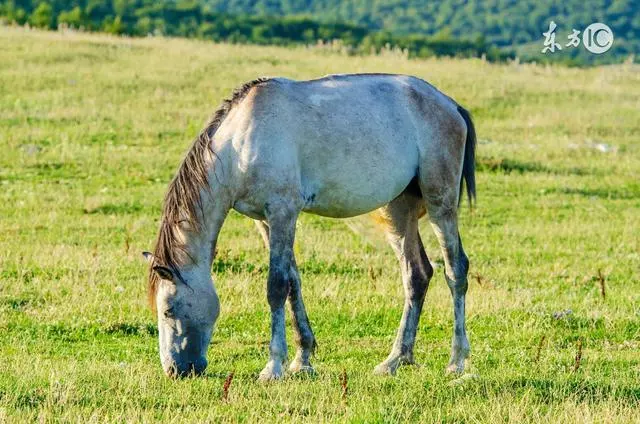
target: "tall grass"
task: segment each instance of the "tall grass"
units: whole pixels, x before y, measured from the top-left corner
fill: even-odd
[[[49,33],[0,27],[0,283],[0,421],[167,422],[303,421],[626,422],[639,421],[640,382],[640,178],[640,70],[636,64],[580,69],[516,64],[495,65],[478,60],[410,60],[389,56],[349,57],[312,50],[241,46],[158,38],[132,40],[97,35]],[[479,137],[478,207],[473,213],[461,208],[461,233],[472,264],[467,318],[472,349],[469,371],[477,376],[453,385],[443,372],[448,356],[452,323],[451,300],[439,266],[431,285],[417,338],[416,359],[423,366],[402,368],[394,379],[372,376],[372,368],[387,355],[400,317],[403,297],[396,259],[367,219],[346,222],[304,215],[299,223],[296,250],[302,273],[304,297],[320,347],[314,360],[318,375],[263,386],[255,380],[268,355],[268,307],[265,297],[267,256],[250,220],[232,213],[221,236],[214,274],[223,310],[209,352],[210,366],[204,378],[171,382],[162,375],[157,355],[157,329],[144,297],[145,265],[138,252],[151,249],[160,215],[162,195],[189,143],[222,98],[242,82],[264,75],[310,78],[337,72],[387,72],[412,74],[426,79],[473,111]],[[427,223],[422,223],[422,234],[431,260],[441,265],[441,256]]]

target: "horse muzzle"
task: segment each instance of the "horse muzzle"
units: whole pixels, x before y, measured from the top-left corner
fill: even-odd
[[[166,365],[163,364],[164,371],[167,376],[171,378],[181,378],[201,375],[205,370],[208,364],[206,358],[201,357],[194,361],[169,361]]]

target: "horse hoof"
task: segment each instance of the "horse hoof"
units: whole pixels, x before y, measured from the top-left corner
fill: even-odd
[[[453,363],[448,365],[445,370],[445,374],[451,374],[462,375],[464,372],[464,363],[460,364]]]
[[[296,374],[300,374],[315,375],[315,369],[309,364],[302,364],[301,362],[293,361],[289,367],[289,372]]]
[[[457,378],[450,381],[448,385],[452,387],[457,386],[463,385],[469,381],[478,380],[479,376],[476,374],[463,374],[463,375]]]
[[[413,357],[403,357],[402,359],[401,357],[400,364],[398,365],[405,366],[409,366],[417,368],[419,368],[422,366],[414,360]]]
[[[386,376],[384,375],[390,376],[394,376],[396,373],[396,368],[398,367],[393,367],[389,364],[387,362],[383,362],[375,367],[374,369],[374,373],[375,375]]]
[[[268,366],[259,373],[258,381],[263,382],[267,382],[274,381],[282,379],[284,375],[282,371],[281,367],[274,367]]]

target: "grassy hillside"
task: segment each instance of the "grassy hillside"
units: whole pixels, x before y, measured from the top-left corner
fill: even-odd
[[[0,28],[0,321],[0,422],[42,421],[185,422],[365,421],[480,422],[632,422],[640,420],[640,248],[638,236],[640,229],[640,73],[637,65],[569,69],[556,66],[496,65],[477,60],[407,60],[393,56],[350,57],[317,50],[230,45],[162,38],[136,39]],[[268,307],[265,297],[267,255],[250,219],[233,213],[224,227],[212,272],[223,304],[204,379],[173,381],[164,378],[158,361],[156,323],[146,304],[144,292],[146,269],[139,252],[153,247],[163,193],[190,142],[219,101],[241,83],[263,74],[305,78],[340,72],[393,72],[417,75],[433,83],[473,112],[479,136],[478,208],[473,213],[461,208],[461,232],[471,263],[467,321],[472,350],[466,381],[456,381],[442,373],[448,359],[452,321],[451,300],[439,266],[431,283],[416,346],[416,359],[423,366],[400,369],[396,378],[373,377],[372,368],[387,355],[399,320],[403,298],[397,261],[365,217],[347,222],[304,215],[299,223],[296,247],[306,303],[320,345],[314,362],[318,376],[263,385],[255,381],[268,356]],[[443,263],[428,224],[422,223],[422,234],[431,259]],[[235,372],[227,400],[222,400],[224,378]],[[346,371],[348,391],[343,399],[339,375]]]
[[[464,57],[484,57],[493,62],[519,56],[522,61],[550,62],[578,65],[617,63],[635,60],[630,58],[640,52],[640,7],[631,0],[602,1],[598,0],[570,0],[560,3],[550,0],[536,1],[482,0],[411,1],[385,0],[289,0],[285,1],[269,0],[113,0],[105,1],[83,0],[0,0],[0,20],[50,29],[66,26],[94,31],[141,36],[156,34],[230,42],[275,45],[314,44],[319,40],[339,40],[353,53],[368,53],[373,50],[379,51],[386,46],[404,48],[411,57],[447,56]],[[610,50],[600,55],[590,53],[582,46],[567,48],[568,37],[574,28],[581,33],[593,22],[602,22],[610,26],[614,34],[614,41]],[[564,49],[553,54],[541,54],[544,38],[542,33],[548,29],[551,21],[557,23],[556,40]]]
[[[469,38],[484,37],[491,45],[514,47],[535,43],[540,47],[530,52],[518,48],[519,53],[529,59],[539,60],[573,60],[589,63],[618,60],[628,55],[640,53],[640,5],[635,0],[567,0],[560,2],[552,0],[528,0],[524,1],[502,0],[450,0],[440,1],[418,0],[204,0],[218,11],[282,16],[294,14],[307,14],[319,20],[352,22],[378,30],[382,29],[399,34],[451,35],[457,38]],[[573,27],[581,31],[593,22],[603,22],[611,27],[615,35],[614,46],[606,55],[595,56],[582,49],[565,50],[562,55],[546,56],[539,54],[544,40],[542,32],[546,31],[552,19],[558,24],[558,39],[564,44]]]
[[[87,31],[99,31],[114,34],[146,37],[151,34],[156,35],[205,39],[220,42],[247,43],[265,45],[313,45],[324,43],[347,51],[351,54],[368,54],[386,49],[402,49],[405,56],[414,57],[448,56],[463,57],[484,57],[490,61],[499,61],[514,57],[513,52],[505,51],[490,45],[481,37],[454,38],[450,36],[400,35],[385,31],[375,31],[364,26],[341,22],[320,22],[310,17],[298,16],[258,16],[253,13],[237,13],[217,12],[208,5],[189,0],[169,1],[141,0],[130,0],[99,2],[88,0],[11,0],[0,4],[0,23],[5,22],[45,29],[72,28]]]
[[[236,13],[254,13],[268,15],[309,14],[318,18],[359,23],[377,29],[386,29],[401,33],[420,33],[433,34],[447,29],[457,36],[483,35],[502,45],[520,44],[539,38],[542,29],[547,27],[550,18],[568,25],[587,25],[598,20],[606,23],[617,31],[622,38],[640,39],[640,7],[632,0],[567,0],[560,3],[552,0],[533,1],[493,0],[447,0],[436,2],[425,0],[272,0],[206,0],[215,10]]]

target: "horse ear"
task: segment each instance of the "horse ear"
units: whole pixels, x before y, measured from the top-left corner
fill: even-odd
[[[145,260],[146,260],[150,263],[153,261],[154,257],[155,256],[151,253],[147,251],[143,251],[142,254]]]
[[[153,267],[153,271],[155,271],[161,278],[165,280],[174,281],[174,273],[168,268],[163,266],[157,265]]]

